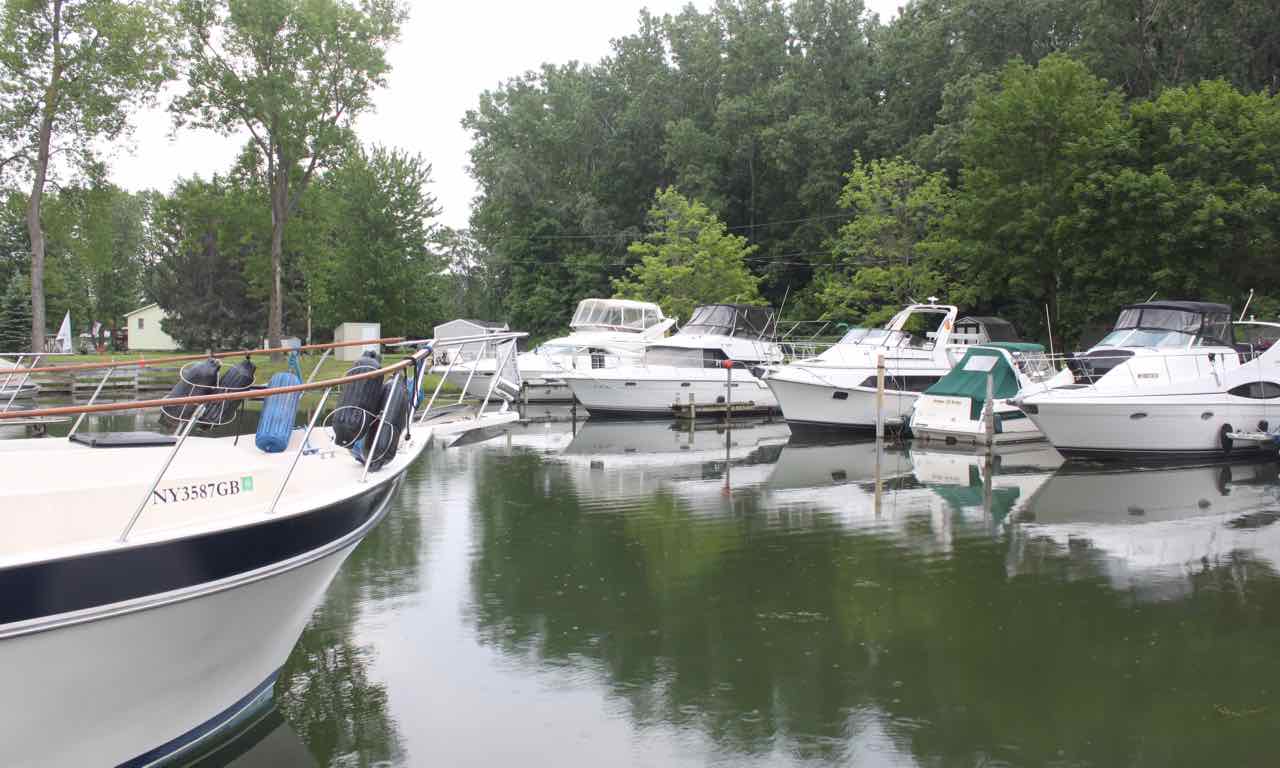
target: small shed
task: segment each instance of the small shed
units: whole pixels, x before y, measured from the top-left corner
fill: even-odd
[[[178,342],[162,330],[161,323],[168,315],[155,303],[151,303],[125,314],[128,335],[127,348],[131,351],[143,350],[154,351],[174,351],[179,349]]]
[[[1007,321],[997,317],[967,316],[956,321],[955,329],[948,343],[961,345],[984,344],[991,342],[1015,342],[1020,341],[1017,331],[1012,324]]]
[[[346,322],[336,328],[334,334],[334,341],[339,342],[381,339],[380,323],[356,322]],[[380,351],[378,344],[371,344],[357,346],[339,347],[334,350],[334,355],[336,359],[344,361],[355,361],[366,351]]]

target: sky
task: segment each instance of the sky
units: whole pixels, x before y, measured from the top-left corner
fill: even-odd
[[[422,155],[433,166],[431,189],[442,211],[438,223],[457,228],[466,227],[476,188],[467,171],[470,136],[459,124],[468,109],[476,107],[480,93],[546,62],[597,61],[610,53],[610,41],[636,30],[639,11],[644,8],[657,15],[678,12],[689,0],[475,0],[459,2],[409,0],[409,17],[398,43],[388,52],[392,68],[386,88],[376,93],[374,110],[357,119],[357,133],[364,142],[402,148]],[[229,169],[244,143],[244,136],[230,138],[208,131],[185,129],[175,135],[162,103],[168,94],[161,94],[161,104],[138,113],[132,139],[118,146],[111,161],[114,181],[129,190],[154,189],[168,191],[177,179],[198,174],[205,177]],[[904,0],[867,0],[867,7],[887,20]],[[696,0],[695,5],[704,10],[712,4],[707,0]]]

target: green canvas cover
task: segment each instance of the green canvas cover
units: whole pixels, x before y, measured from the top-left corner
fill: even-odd
[[[987,370],[972,370],[990,365],[990,374],[993,378],[993,395],[1000,400],[1016,396],[1020,387],[1016,374],[1001,349],[1012,351],[1041,351],[1039,345],[1007,342],[974,346],[968,349],[964,357],[950,372],[924,393],[930,395],[970,398],[971,406],[970,419],[975,420],[980,419],[986,400]]]

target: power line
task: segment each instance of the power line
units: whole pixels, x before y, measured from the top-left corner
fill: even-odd
[[[555,235],[529,235],[519,239],[543,241],[569,240],[610,239],[621,237],[635,237],[641,233],[638,227],[610,232],[561,234]],[[854,214],[845,212],[841,213],[820,215],[791,219],[777,220],[752,224],[729,226],[724,229],[731,232],[745,231],[768,227],[838,219],[851,219]],[[680,234],[689,235],[697,235],[701,229],[689,229],[676,231]]]

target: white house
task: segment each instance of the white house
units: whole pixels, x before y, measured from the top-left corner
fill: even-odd
[[[128,347],[129,351],[142,350],[171,351],[180,349],[178,343],[161,329],[161,322],[167,315],[155,302],[125,314],[128,333]]]

